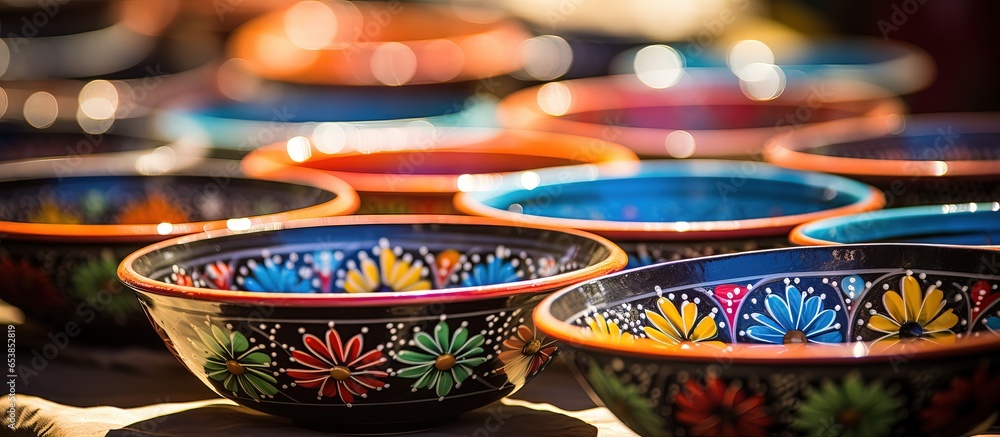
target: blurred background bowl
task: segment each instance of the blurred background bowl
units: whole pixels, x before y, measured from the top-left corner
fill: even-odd
[[[134,296],[124,290],[115,275],[116,265],[129,253],[147,244],[173,236],[227,228],[242,229],[258,224],[278,223],[289,219],[328,216],[353,212],[358,206],[357,194],[343,181],[327,175],[302,175],[299,184],[237,177],[220,171],[211,174],[189,175],[184,174],[154,175],[123,174],[95,176],[60,176],[54,172],[43,178],[14,179],[0,182],[0,232],[5,236],[0,251],[0,297],[51,329],[94,343],[114,345],[151,344],[155,337],[143,326],[145,322]]]
[[[518,222],[580,229],[610,237],[629,252],[631,267],[678,259],[788,245],[787,234],[793,226],[816,219],[878,209],[884,204],[884,197],[873,187],[845,178],[814,172],[790,171],[759,162],[712,160],[663,160],[560,167],[505,174],[500,178],[471,187],[455,197],[456,207],[463,212]]]
[[[1000,113],[942,113],[899,116],[860,117],[837,126],[818,127],[777,135],[766,146],[766,159],[774,164],[791,168],[830,172],[866,181],[884,190],[889,206],[975,202],[989,202],[1000,199],[1000,165]]]
[[[242,163],[247,174],[280,177],[284,174],[295,174],[306,171],[322,171],[343,179],[363,194],[360,213],[456,213],[452,201],[455,193],[498,179],[499,173],[563,165],[617,161],[636,161],[636,155],[623,146],[603,140],[564,134],[500,129],[438,128],[428,124],[418,124],[395,130],[378,129],[351,131],[344,139],[342,148],[333,153],[324,152],[325,145],[302,137],[264,147],[248,155]]]

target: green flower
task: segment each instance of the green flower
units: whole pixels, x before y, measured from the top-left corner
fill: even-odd
[[[835,436],[854,437],[877,436],[887,435],[899,418],[898,412],[903,408],[903,402],[895,396],[894,392],[886,390],[879,381],[866,385],[856,373],[851,373],[839,383],[826,381],[821,388],[809,390],[797,413],[791,427],[809,436],[831,437]]]
[[[208,331],[192,325],[198,336],[198,341],[190,339],[195,348],[201,353],[204,360],[203,366],[207,376],[213,380],[222,382],[223,386],[235,396],[241,391],[255,401],[266,396],[271,397],[278,392],[274,385],[276,380],[266,369],[270,367],[270,357],[257,349],[264,349],[263,344],[251,348],[245,336],[238,332],[226,331],[211,323]]]
[[[593,390],[600,398],[608,409],[612,411],[623,423],[638,433],[645,436],[669,436],[670,432],[666,428],[664,419],[654,411],[647,397],[636,386],[622,384],[614,374],[605,372],[592,362],[588,370],[587,379]]]
[[[122,325],[126,324],[129,318],[141,312],[137,299],[131,292],[127,292],[117,277],[118,261],[110,250],[106,250],[101,253],[100,257],[80,266],[72,273],[71,280],[75,294],[82,300],[92,300],[103,305],[99,310],[111,316],[117,324]]]
[[[437,394],[441,399],[473,374],[473,369],[487,361],[483,354],[484,337],[480,335],[469,337],[469,332],[463,325],[451,335],[447,322],[441,321],[434,328],[434,336],[422,331],[414,333],[414,342],[419,350],[403,350],[397,354],[396,360],[402,363],[413,365],[396,371],[396,376],[404,378],[417,378],[416,382],[412,385],[413,391],[423,388],[435,388]]]

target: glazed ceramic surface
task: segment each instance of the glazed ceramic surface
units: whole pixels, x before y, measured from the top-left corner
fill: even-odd
[[[248,155],[242,162],[247,174],[279,177],[306,171],[320,171],[342,178],[360,192],[362,196],[361,213],[456,213],[451,202],[455,193],[492,179],[496,173],[574,164],[637,160],[636,155],[622,145],[601,140],[571,135],[500,129],[456,128],[438,128],[431,126],[420,126],[356,137],[339,152],[325,151],[321,144],[296,140],[266,146]]]
[[[119,272],[124,282],[135,289],[157,332],[191,372],[219,394],[251,408],[290,418],[305,426],[360,433],[392,432],[427,428],[497,400],[517,390],[544,368],[557,351],[552,341],[537,333],[529,315],[539,300],[556,288],[618,270],[625,264],[625,253],[602,238],[573,231],[509,226],[482,219],[441,216],[360,216],[300,222],[247,233],[212,233],[182,238],[141,250],[124,260]]]
[[[557,339],[594,394],[626,424],[641,435],[737,435],[744,436],[793,435],[966,435],[984,431],[1000,417],[1000,405],[994,391],[1000,388],[1000,269],[1000,252],[962,247],[882,244],[780,249],[667,263],[600,278],[556,293],[541,303],[535,313],[535,323],[546,334]]]
[[[1000,244],[1000,202],[917,206],[889,209],[820,220],[801,225],[792,230],[790,238],[793,243],[811,245],[877,242],[904,242],[984,246]]]
[[[775,137],[767,146],[765,156],[768,161],[784,167],[831,172],[866,181],[881,188],[886,194],[888,207],[969,202],[992,202],[1000,197],[1000,132],[997,128],[1000,114],[986,113],[942,113],[907,116],[868,117],[852,120],[837,129],[818,127],[800,130]]]
[[[5,237],[0,249],[0,298],[56,329],[72,331],[89,340],[107,343],[126,343],[153,339],[147,332],[143,316],[134,298],[117,280],[115,270],[122,258],[145,244],[178,235],[206,230],[274,222],[292,218],[315,217],[350,212],[357,207],[357,195],[344,183],[333,178],[311,180],[319,187],[270,181],[227,177],[221,173],[217,176],[106,176],[16,180],[0,183],[0,231]]]
[[[887,90],[859,81],[831,80],[819,82],[813,79],[791,80],[773,98],[755,99],[748,97],[739,80],[728,71],[723,74],[681,74],[676,84],[665,88],[648,85],[640,75],[616,75],[554,82],[518,91],[504,98],[498,106],[498,117],[502,126],[582,135],[625,144],[639,155],[681,158],[696,157],[745,157],[759,154],[768,138],[780,133],[810,125],[837,125],[846,119],[868,115],[900,114],[906,109],[900,100]]]
[[[692,160],[688,161],[649,161],[591,166],[574,166],[506,174],[499,180],[490,180],[456,196],[456,206],[464,212],[514,221],[583,229],[611,237],[630,253],[630,267],[685,258],[787,245],[786,234],[794,225],[817,218],[881,208],[883,198],[878,191],[864,184],[843,178],[817,173],[790,171],[756,162]]]

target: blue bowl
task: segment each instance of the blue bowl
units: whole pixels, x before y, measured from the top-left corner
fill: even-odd
[[[797,226],[789,236],[793,243],[808,245],[820,245],[877,242],[905,242],[962,245],[1000,245],[1000,202],[917,206],[888,209],[820,220]]]
[[[819,173],[788,170],[757,162],[712,160],[663,161],[561,167],[508,174],[459,194],[455,200],[457,208],[464,212],[520,222],[581,229],[610,237],[630,253],[630,267],[683,258],[787,245],[786,234],[796,225],[821,218],[866,211],[883,207],[884,197],[879,191],[865,184],[841,177]]]

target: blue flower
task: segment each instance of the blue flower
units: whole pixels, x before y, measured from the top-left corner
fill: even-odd
[[[818,343],[838,343],[843,341],[839,323],[835,322],[837,313],[833,310],[823,308],[823,299],[817,295],[809,297],[790,284],[786,289],[785,298],[775,293],[769,294],[765,299],[766,314],[755,312],[751,314],[751,318],[758,323],[747,328],[746,335],[757,341],[776,344],[813,342]]]
[[[988,330],[996,334],[1000,334],[1000,317],[995,316],[991,316],[984,320],[984,324]]]
[[[312,292],[311,273],[303,275],[299,273],[293,263],[289,262],[284,264],[276,263],[269,258],[264,258],[263,264],[252,261],[248,262],[247,267],[253,273],[244,279],[244,287],[245,291],[266,292],[279,292],[308,293]]]
[[[487,262],[483,264],[479,264],[472,268],[472,272],[462,276],[462,286],[481,286],[514,282],[521,279],[514,266],[500,258],[491,255],[487,257]]]

